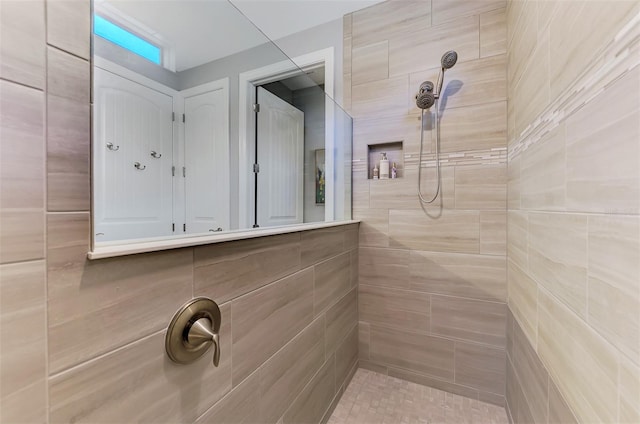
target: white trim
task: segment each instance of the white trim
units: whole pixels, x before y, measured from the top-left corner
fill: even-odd
[[[121,242],[114,242],[114,244],[105,244],[95,248],[87,254],[88,259],[92,260],[106,258],[149,252],[196,246],[217,243],[276,235],[347,225],[356,224],[360,222],[359,220],[350,220],[346,221],[317,223],[298,224],[287,226],[271,227],[262,229],[244,230],[215,235],[209,235],[177,236],[170,238],[147,239],[146,241],[137,241],[124,244]]]
[[[254,185],[249,183],[254,161],[254,153],[251,142],[255,129],[255,124],[251,118],[252,112],[252,106],[255,102],[255,92],[251,87],[285,78],[289,75],[297,74],[302,69],[311,69],[324,65],[325,69],[325,85],[324,90],[327,95],[325,102],[325,121],[326,175],[332,175],[331,180],[327,181],[325,201],[325,221],[332,221],[334,217],[334,189],[333,184],[334,166],[334,141],[335,133],[334,126],[335,104],[333,100],[334,96],[334,48],[330,47],[287,60],[245,72],[239,74],[239,125],[238,129],[239,141],[239,165],[238,169],[239,185],[239,228],[249,228],[253,224],[250,213],[249,205],[253,203],[254,193]]]

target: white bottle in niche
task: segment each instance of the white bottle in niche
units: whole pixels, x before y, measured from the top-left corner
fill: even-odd
[[[381,157],[380,164],[380,179],[389,179],[389,161],[387,158],[386,153],[381,153],[382,159]]]

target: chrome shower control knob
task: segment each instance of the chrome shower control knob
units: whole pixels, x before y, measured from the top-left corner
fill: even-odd
[[[165,348],[170,359],[181,364],[191,363],[206,353],[212,346],[214,350],[213,363],[217,368],[220,358],[220,344],[219,335],[221,316],[218,305],[211,299],[200,297],[188,302],[179,309],[174,316],[167,330],[165,341]]]

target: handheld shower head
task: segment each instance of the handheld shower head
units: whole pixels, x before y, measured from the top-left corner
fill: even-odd
[[[448,51],[442,56],[441,61],[441,65],[442,69],[449,69],[453,67],[456,63],[458,58],[457,52],[452,50]]]
[[[430,81],[426,81],[421,84],[417,95],[416,96],[416,104],[418,108],[423,109],[429,109],[435,102],[435,96],[433,92],[434,84]]]
[[[456,51],[451,50],[446,52],[441,59],[441,68],[436,86],[437,86],[435,93],[435,97],[439,98],[442,89],[444,78],[444,74],[445,70],[452,68],[456,64],[458,56]]]

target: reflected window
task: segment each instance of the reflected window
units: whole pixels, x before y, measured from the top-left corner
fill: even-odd
[[[94,15],[94,33],[99,36],[148,60],[156,64],[161,65],[161,48],[151,43],[98,15]]]

